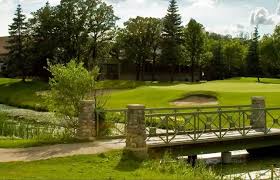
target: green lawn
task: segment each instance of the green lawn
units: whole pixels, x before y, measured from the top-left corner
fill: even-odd
[[[124,154],[120,151],[115,151],[104,154],[76,156],[31,162],[0,163],[0,179],[39,179],[50,180],[54,179],[58,180],[65,179],[69,180],[80,179],[86,180],[89,179],[93,180],[96,179],[100,180],[102,179],[113,180],[117,179],[124,180],[140,180],[160,179],[165,180],[172,179],[176,180],[185,179],[199,179],[211,180],[216,178],[212,171],[204,167],[192,168],[182,162],[170,162],[161,164],[159,159],[153,159],[142,161],[136,159],[131,156]]]
[[[98,87],[107,89],[111,88],[118,89],[118,91],[113,91],[109,96],[107,104],[107,108],[121,108],[126,107],[127,104],[133,104],[137,103],[144,104],[148,107],[171,107],[170,102],[176,99],[181,98],[190,94],[205,94],[217,96],[220,105],[239,105],[250,104],[250,100],[251,96],[265,96],[267,101],[267,106],[278,106],[280,101],[280,79],[261,79],[262,83],[257,83],[255,78],[232,78],[232,79],[196,84],[185,83],[181,82],[169,83],[161,83],[126,81],[107,81],[99,82]],[[40,110],[46,110],[46,108],[41,97],[48,88],[46,83],[38,81],[31,81],[24,83],[16,79],[12,79],[0,78],[0,103],[2,103],[20,107],[29,108]]]
[[[49,145],[60,144],[61,144],[77,143],[82,142],[74,139],[69,139],[65,140],[61,139],[24,139],[8,138],[4,137],[0,137],[0,148],[22,148],[33,147]]]
[[[218,99],[220,105],[246,105],[251,103],[251,96],[266,96],[266,101],[268,106],[276,106],[280,105],[280,79],[262,79],[262,83],[257,83],[255,78],[236,78],[228,80],[207,82],[208,83],[195,84],[181,83],[172,85],[170,84],[166,85],[156,84],[147,86],[142,86],[135,89],[127,90],[122,91],[113,93],[110,98],[107,105],[108,107],[113,108],[124,107],[128,104],[133,103],[137,103],[144,104],[148,107],[169,107],[172,100],[178,99],[191,94],[202,94],[215,95]]]
[[[0,78],[0,103],[19,107],[32,109],[39,110],[46,110],[46,106],[44,104],[40,95],[43,91],[47,90],[48,86],[46,83],[39,81],[29,81],[25,82],[25,83],[18,79],[14,79]]]

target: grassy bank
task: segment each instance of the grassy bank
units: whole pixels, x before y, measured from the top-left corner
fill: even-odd
[[[25,82],[25,83],[18,79],[14,79],[0,78],[0,103],[18,107],[31,109],[40,110],[46,110],[46,107],[42,100],[41,95],[44,91],[48,89],[48,84],[40,81],[29,81]]]
[[[120,151],[110,152],[110,153],[95,155],[89,155],[77,156],[32,162],[24,162],[0,163],[0,173],[2,178],[7,179],[58,179],[56,180],[65,179],[69,180],[74,179],[81,179],[85,180],[90,179],[106,179],[115,180],[119,179],[124,180],[142,180],[149,179],[167,180],[194,179],[192,180],[200,179],[211,180],[216,178],[215,174],[210,170],[204,167],[192,168],[182,162],[178,162],[160,163],[160,159],[151,159],[143,161],[138,160],[127,154],[124,154]]]

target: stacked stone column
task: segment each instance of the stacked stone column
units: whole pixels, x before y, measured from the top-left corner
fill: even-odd
[[[146,138],[147,138],[146,132],[145,121],[145,114],[144,109],[145,111],[145,106],[143,105],[128,105],[127,108],[128,108],[127,117],[128,122],[127,123],[127,127],[126,132],[127,130],[126,143],[126,150],[127,150],[133,153],[136,157],[141,158],[146,158],[148,153],[147,152]]]
[[[94,105],[93,107],[94,101],[90,100],[82,100],[80,104],[79,118],[78,123],[77,135],[76,135],[78,139],[83,140],[95,140],[96,134],[96,122],[94,116]]]
[[[266,115],[265,110],[263,110],[265,107],[265,99],[264,97],[260,97],[256,96],[257,97],[252,97],[252,109],[251,121],[251,125],[253,129],[258,129],[265,130],[266,128]]]

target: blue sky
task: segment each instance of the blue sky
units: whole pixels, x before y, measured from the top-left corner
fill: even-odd
[[[241,32],[251,32],[254,26],[258,24],[262,34],[272,32],[276,24],[280,24],[280,0],[178,0],[179,9],[182,16],[183,23],[186,24],[190,18],[194,18],[205,26],[206,30],[224,34],[228,34],[235,35]],[[131,17],[142,16],[164,17],[168,6],[168,0],[104,0],[109,4],[113,5],[116,15],[122,19],[117,24],[121,26],[123,22],[127,20]],[[10,24],[15,10],[18,3],[21,3],[25,14],[29,17],[31,12],[36,10],[45,4],[47,0],[0,0],[0,36],[8,35],[8,24]],[[59,0],[48,0],[53,5],[59,4]]]

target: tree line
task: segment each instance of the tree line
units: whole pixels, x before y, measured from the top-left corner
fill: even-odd
[[[199,79],[214,80],[242,76],[263,77],[278,77],[280,66],[280,26],[277,26],[271,35],[265,35],[260,39],[257,26],[251,38],[241,35],[237,37],[226,36],[206,31],[203,25],[192,19],[183,27],[176,0],[171,0],[165,18],[142,17],[130,18],[121,28],[116,25],[118,18],[114,13],[113,7],[100,0],[62,0],[58,6],[52,6],[48,3],[38,10],[32,13],[32,18],[28,19],[24,16],[20,4],[14,16],[13,22],[9,27],[9,60],[5,75],[10,76],[20,76],[24,79],[28,76],[37,76],[46,80],[51,74],[44,68],[49,64],[66,64],[72,59],[83,62],[85,67],[89,70],[111,61],[122,63],[135,63],[136,80],[144,80],[146,63],[152,65],[152,77],[155,81],[156,66],[162,64],[167,66],[166,73],[170,74],[170,81],[173,81],[176,67],[181,66],[190,67],[191,81],[195,82],[195,76],[199,76]]]

